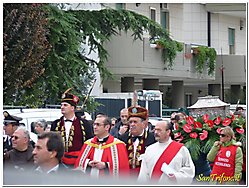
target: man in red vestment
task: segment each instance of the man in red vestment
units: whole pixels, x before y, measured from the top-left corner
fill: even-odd
[[[88,121],[79,117],[78,118],[75,114],[75,110],[77,105],[79,101],[78,97],[68,92],[71,90],[69,89],[63,93],[62,97],[61,108],[61,112],[63,115],[61,118],[54,121],[51,126],[51,131],[59,131],[63,139],[65,150],[65,152],[62,158],[62,162],[67,165],[73,167],[74,163],[78,156],[80,150],[84,142],[90,138],[94,137],[92,127]]]
[[[109,119],[105,114],[101,116],[96,118],[93,125],[95,137],[86,141],[83,146],[77,159],[75,165],[76,170],[80,170],[88,174],[92,177],[96,177],[98,178],[105,175],[114,177],[118,177],[121,175],[126,175],[129,170],[129,166],[128,157],[125,144],[121,141],[119,139],[115,138],[109,134],[110,126],[111,128],[111,123]]]

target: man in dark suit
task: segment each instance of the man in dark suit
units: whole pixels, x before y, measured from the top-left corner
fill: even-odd
[[[11,115],[6,111],[3,112],[4,118],[4,126],[3,128],[5,132],[5,134],[3,138],[3,146],[4,152],[8,151],[12,149],[12,142],[11,137],[15,131],[18,127],[20,123],[19,123],[22,119],[22,118],[15,116]]]
[[[154,134],[150,132],[145,130],[145,129],[147,125],[148,114],[148,110],[145,108],[138,106],[132,106],[128,108],[128,122],[130,131],[120,136],[119,139],[125,142],[128,153],[129,162],[130,168],[130,173],[131,171],[133,177],[137,177],[140,169],[141,165],[140,155],[144,153],[146,149],[146,147],[156,142],[155,139]]]
[[[127,108],[123,108],[122,110],[121,108],[120,115],[120,121],[117,122],[111,130],[110,133],[111,135],[117,138],[121,135],[129,131],[128,122],[127,120],[128,116],[128,110]]]
[[[76,116],[75,114],[75,110],[80,98],[68,92],[72,89],[69,89],[63,93],[62,97],[61,108],[61,112],[63,115],[61,118],[54,121],[51,126],[51,131],[59,131],[62,137],[65,149],[64,156],[63,154],[62,161],[63,163],[70,166],[72,168],[77,158],[82,146],[86,140],[87,140],[93,137],[93,131],[92,127],[89,122],[85,119]]]

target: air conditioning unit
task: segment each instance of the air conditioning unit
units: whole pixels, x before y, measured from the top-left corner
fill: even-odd
[[[161,3],[161,9],[166,10],[168,9],[168,3]]]

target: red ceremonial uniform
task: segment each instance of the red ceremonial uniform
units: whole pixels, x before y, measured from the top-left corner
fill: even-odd
[[[105,143],[101,144],[96,140],[98,140],[96,136],[93,138],[86,141],[83,146],[77,159],[75,164],[75,168],[79,168],[86,172],[86,170],[90,168],[90,174],[93,169],[96,170],[96,168],[92,168],[88,166],[88,162],[94,160],[96,160],[96,154],[97,152],[101,154],[102,155],[97,157],[101,159],[102,160],[99,161],[108,163],[108,167],[109,175],[116,176],[122,175],[126,175],[129,171],[129,166],[128,157],[125,144],[121,141],[118,139],[113,137],[110,134],[108,139]],[[100,170],[98,170],[98,172],[101,176],[104,175],[104,169]]]
[[[53,122],[52,126],[51,127],[51,131],[56,131],[60,132],[61,135],[64,142],[65,151],[64,155],[62,159],[62,162],[68,165],[74,165],[77,158],[82,147],[84,142],[89,139],[93,137],[93,132],[90,124],[87,120],[83,119],[79,119],[76,115],[72,123],[72,125],[70,129],[68,141],[66,138],[66,134],[64,118],[63,115],[61,118]]]
[[[222,175],[224,172],[224,176],[225,176],[229,177],[234,176],[235,168],[235,163],[236,151],[238,147],[239,146],[230,145],[232,146],[224,147],[222,145],[218,153],[217,154],[213,164],[213,169],[211,173],[212,174],[217,174],[217,176]]]

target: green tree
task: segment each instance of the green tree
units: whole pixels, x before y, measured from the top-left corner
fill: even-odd
[[[8,104],[12,102],[14,103],[17,102],[19,98],[18,91],[25,89],[30,89],[39,77],[43,74],[45,70],[44,65],[44,61],[48,54],[50,50],[50,46],[47,39],[48,29],[46,29],[47,21],[45,13],[41,8],[41,5],[37,4],[4,4],[4,8],[3,41],[3,71],[4,75],[3,80],[3,89],[4,103]]]
[[[169,37],[169,33],[160,26],[159,24],[144,16],[131,11],[125,10],[103,9],[98,11],[82,10],[70,10],[66,11],[51,5],[45,5],[44,10],[47,14],[48,26],[49,32],[48,39],[51,46],[51,50],[44,62],[44,66],[45,70],[43,75],[38,78],[37,81],[29,91],[25,90],[23,93],[24,97],[20,97],[19,103],[20,102],[34,101],[38,94],[39,102],[41,103],[45,101],[51,103],[58,103],[63,92],[70,87],[74,88],[74,92],[82,97],[82,96],[87,94],[87,89],[91,84],[91,80],[95,80],[93,74],[96,70],[96,68],[99,69],[102,79],[104,80],[113,76],[104,65],[108,58],[108,53],[103,45],[104,42],[110,40],[111,35],[117,35],[121,31],[127,31],[129,30],[133,32],[132,36],[134,40],[142,39],[144,31],[148,31],[152,37],[159,37],[168,41],[169,45],[175,46],[176,42]],[[171,60],[175,58],[175,54],[176,48],[170,48],[167,49]],[[93,51],[98,53],[99,57],[98,60],[91,59],[87,56]],[[86,52],[84,48],[81,47],[81,44],[87,44],[90,48],[90,53]],[[90,81],[87,84],[86,80]],[[25,101],[24,99],[30,99]]]

